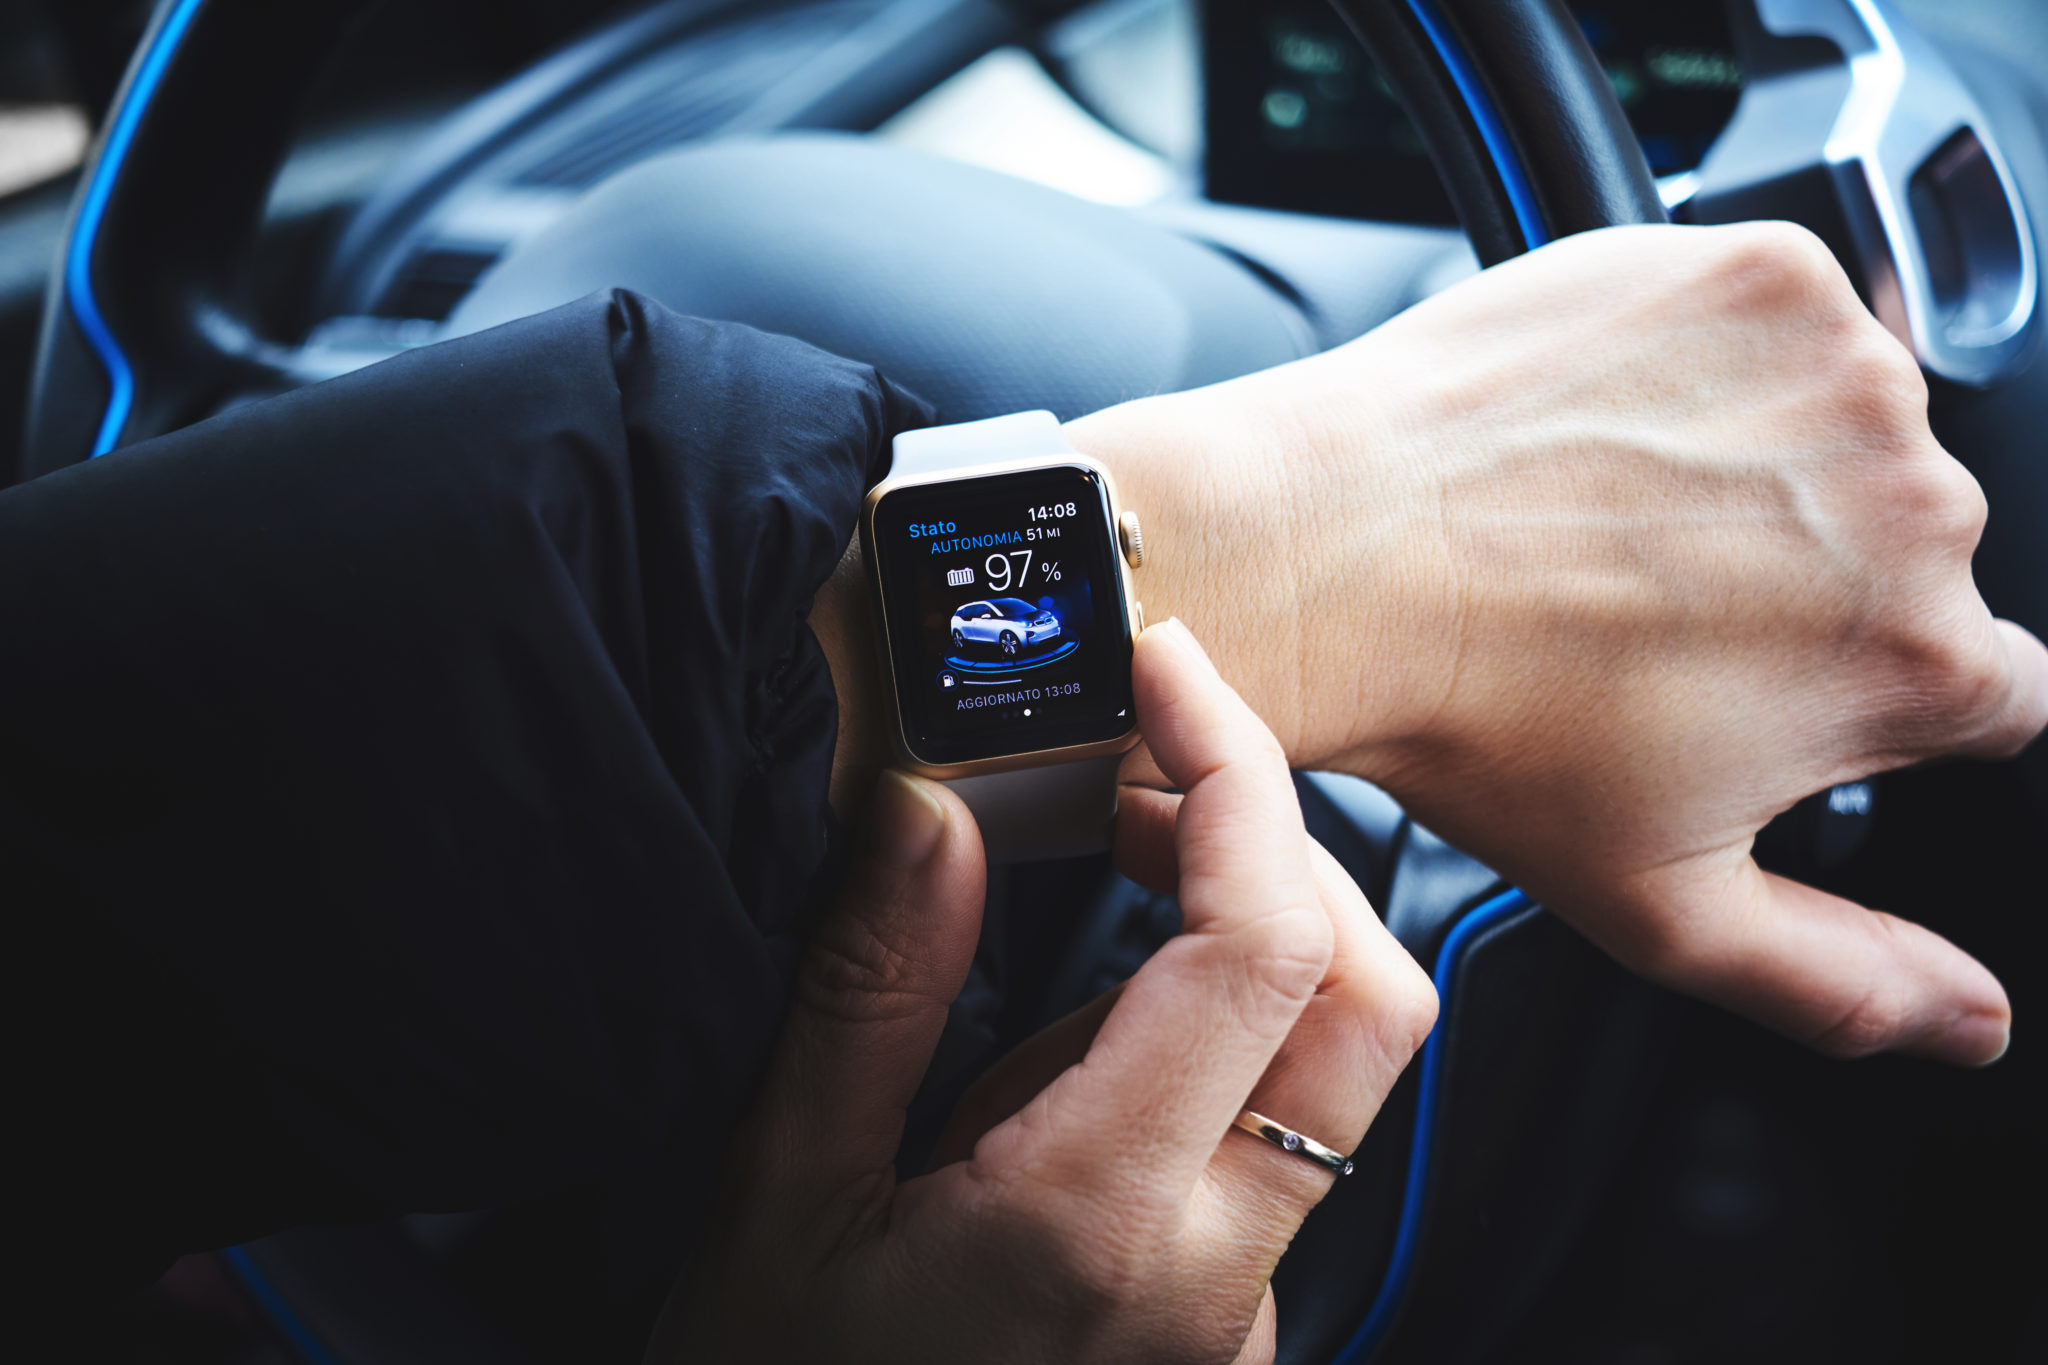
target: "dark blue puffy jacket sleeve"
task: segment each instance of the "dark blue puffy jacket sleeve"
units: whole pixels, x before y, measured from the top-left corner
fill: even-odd
[[[826,875],[835,696],[806,611],[842,553],[895,432],[931,414],[869,369],[783,337],[676,316],[631,295],[611,295],[407,355],[0,493],[0,890],[15,945],[14,1113],[32,1114],[30,1171],[64,1208],[53,1226],[14,1229],[63,1273],[109,1288],[146,1280],[171,1257],[294,1224],[508,1204],[622,1172],[715,1170],[721,1132],[700,1119],[741,1103],[782,1012],[784,979]]]

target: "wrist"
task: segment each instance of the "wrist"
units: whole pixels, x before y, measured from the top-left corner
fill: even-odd
[[[1067,439],[1112,470],[1123,504],[1142,518],[1147,555],[1133,582],[1148,621],[1179,616],[1202,641],[1222,673],[1277,735],[1295,767],[1331,767],[1382,781],[1406,762],[1448,693],[1455,660],[1456,592],[1446,573],[1441,503],[1422,463],[1407,459],[1394,422],[1357,400],[1355,381],[1333,390],[1330,380],[1356,377],[1356,363],[1330,376],[1313,360],[1199,390],[1133,401],[1066,424]]]

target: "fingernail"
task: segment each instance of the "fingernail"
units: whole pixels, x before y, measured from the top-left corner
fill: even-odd
[[[947,824],[946,810],[922,784],[898,769],[885,769],[879,781],[870,818],[870,848],[873,856],[885,864],[905,869],[918,867],[931,857]]]
[[[1986,1067],[1999,1060],[2010,1046],[2010,1018],[2002,1013],[1980,1013],[1965,1014],[1944,1026],[1937,1026],[1904,1043],[1900,1050],[1959,1066]]]
[[[1151,628],[1165,631],[1177,645],[1184,648],[1209,667],[1210,671],[1215,672],[1214,663],[1201,643],[1179,617],[1173,616]]]
[[[1980,1067],[1988,1066],[1999,1060],[2010,1047],[2010,1018],[1985,1014],[1973,1014],[1965,1017],[1949,1027],[1940,1038],[1938,1045],[1941,1055],[1959,1064]]]

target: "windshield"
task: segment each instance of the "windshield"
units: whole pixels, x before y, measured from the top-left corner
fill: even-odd
[[[993,600],[993,604],[1003,616],[1013,618],[1022,618],[1036,615],[1041,609],[1035,605],[1017,598],[1006,597]]]

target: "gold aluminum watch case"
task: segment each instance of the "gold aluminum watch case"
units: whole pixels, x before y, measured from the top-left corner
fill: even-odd
[[[891,735],[898,762],[907,769],[938,781],[1031,768],[1126,752],[1140,740],[1136,719],[1123,735],[1107,740],[949,764],[928,764],[913,752],[905,735],[885,589],[874,550],[874,512],[883,498],[897,489],[933,484],[964,482],[1015,473],[1062,468],[1082,468],[1100,478],[1108,503],[1105,533],[1124,608],[1123,621],[1127,648],[1134,643],[1133,624],[1141,619],[1119,530],[1123,510],[1113,476],[1102,463],[1069,451],[975,466],[967,471],[935,471],[886,479],[868,491],[859,526],[864,566],[883,646],[882,653],[888,688]]]

